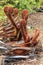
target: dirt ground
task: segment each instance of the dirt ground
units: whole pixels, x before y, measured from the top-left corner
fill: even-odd
[[[39,38],[41,40],[41,43],[42,43],[42,48],[43,48],[43,13],[37,12],[37,13],[31,14],[29,15],[29,18],[28,18],[28,25],[37,28],[40,30],[40,35]],[[38,64],[36,64],[36,62],[33,64],[32,63],[29,64],[28,61],[27,62],[28,64],[25,64],[25,61],[24,64],[17,64],[17,65],[43,65],[43,52],[42,52],[42,57],[41,60],[42,60],[42,62],[39,63],[38,61]],[[2,60],[2,57],[0,57],[0,65],[1,65],[1,60]],[[16,65],[15,63],[14,65]],[[42,63],[42,64],[39,64]]]
[[[28,25],[34,27],[34,28],[38,28],[40,31],[40,36],[39,37],[42,43],[42,47],[43,45],[43,13],[37,12],[38,13],[31,14],[28,19]]]

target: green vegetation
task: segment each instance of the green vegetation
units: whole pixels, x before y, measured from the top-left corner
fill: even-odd
[[[32,9],[35,8],[40,8],[42,6],[43,8],[43,0],[0,0],[0,21],[4,19],[6,19],[6,17],[3,10],[4,6],[7,5],[11,6],[16,7],[20,10],[27,9],[32,13],[32,12],[36,12]]]

